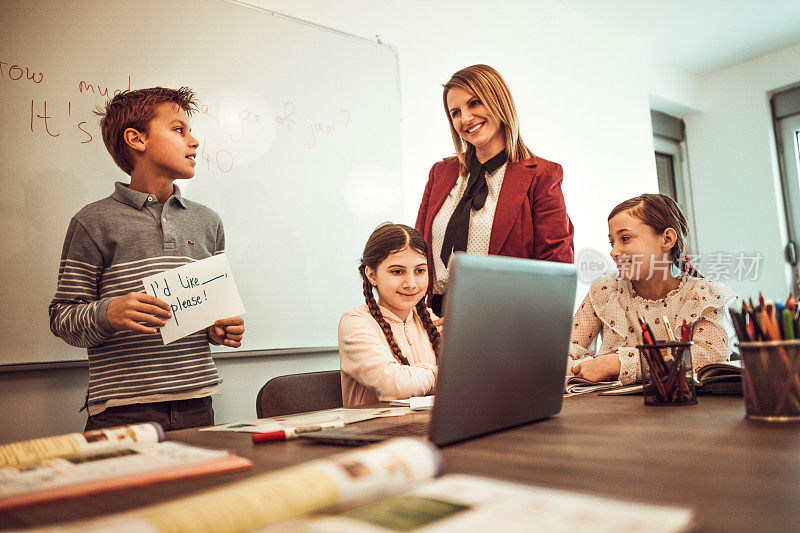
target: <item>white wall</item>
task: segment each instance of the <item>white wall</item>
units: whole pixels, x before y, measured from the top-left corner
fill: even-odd
[[[694,74],[673,66],[661,63],[657,63],[645,57],[640,57],[640,68],[647,82],[650,104],[650,108],[673,116],[682,117],[699,111],[701,104],[700,77]]]
[[[760,252],[764,257],[757,280],[729,280],[728,285],[741,296],[755,296],[761,289],[767,297],[784,298],[789,289],[789,272],[782,252],[786,242],[785,227],[768,92],[800,81],[800,43],[737,65],[708,74],[700,79],[702,112],[686,116],[687,140],[696,210],[696,221],[700,251],[704,254],[720,251],[733,254]]]

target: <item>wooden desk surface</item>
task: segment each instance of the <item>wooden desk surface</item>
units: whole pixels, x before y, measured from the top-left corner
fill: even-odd
[[[443,448],[446,472],[476,474],[556,488],[569,489],[634,501],[694,507],[700,522],[700,531],[717,532],[748,531],[800,531],[800,424],[769,424],[746,421],[741,397],[701,397],[699,405],[680,407],[644,407],[641,396],[605,397],[586,395],[565,399],[563,410],[557,417]],[[320,445],[300,440],[253,445],[248,434],[185,430],[168,434],[171,439],[217,448],[227,448],[252,459],[256,465],[252,471],[160,484],[20,509],[0,515],[1,528],[51,524],[70,519],[97,516],[175,498],[268,471],[348,449],[340,447]]]

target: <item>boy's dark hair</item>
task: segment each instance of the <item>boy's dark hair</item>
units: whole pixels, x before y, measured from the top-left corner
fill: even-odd
[[[101,117],[100,126],[102,136],[107,149],[118,166],[129,176],[134,168],[129,148],[124,139],[123,133],[128,127],[144,133],[148,133],[151,121],[155,118],[158,106],[170,101],[185,111],[190,116],[197,108],[196,96],[192,89],[185,87],[174,89],[159,87],[124,91],[116,95],[106,103],[105,107],[99,107],[94,110],[95,114]]]
[[[368,265],[373,270],[391,254],[409,247],[427,258],[427,246],[423,238],[415,229],[405,225],[389,223],[387,222],[377,227],[367,241],[360,263],[359,268],[363,284],[363,291],[368,309],[381,328],[389,344],[393,354],[402,365],[409,365],[408,360],[402,353],[394,337],[390,326],[383,317],[374,298],[372,285],[368,279],[365,270]],[[417,312],[426,330],[433,349],[438,358],[438,349],[441,337],[428,311],[423,297],[416,306]]]
[[[611,212],[608,217],[609,222],[615,215],[628,210],[630,215],[638,219],[651,228],[656,234],[660,235],[668,228],[674,229],[676,233],[676,242],[670,252],[670,258],[674,265],[682,272],[691,276],[702,277],[698,271],[691,266],[686,255],[686,239],[688,235],[688,223],[679,205],[669,196],[662,194],[643,194],[618,204]]]

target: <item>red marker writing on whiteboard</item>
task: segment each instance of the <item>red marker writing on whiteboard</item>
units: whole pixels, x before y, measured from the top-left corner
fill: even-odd
[[[343,421],[335,422],[323,424],[296,427],[292,427],[274,431],[261,433],[254,433],[252,436],[253,443],[259,443],[292,439],[302,434],[320,431],[327,429],[340,428],[347,424]]]

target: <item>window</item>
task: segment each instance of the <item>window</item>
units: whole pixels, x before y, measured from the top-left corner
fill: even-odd
[[[687,219],[690,229],[688,237],[688,253],[693,254],[698,253],[697,242],[695,230],[693,206],[686,153],[685,130],[683,120],[657,111],[651,111],[651,118],[653,130],[656,168],[657,172],[659,192],[671,197],[679,204]]]
[[[656,151],[655,155],[657,171],[659,192],[667,195],[676,200],[676,191],[674,170],[675,164],[675,157],[670,154]]]
[[[775,92],[771,98],[771,102],[780,172],[788,241],[785,250],[785,257],[792,269],[793,291],[797,292],[800,287],[797,280],[799,279],[797,238],[800,232],[800,87]]]

